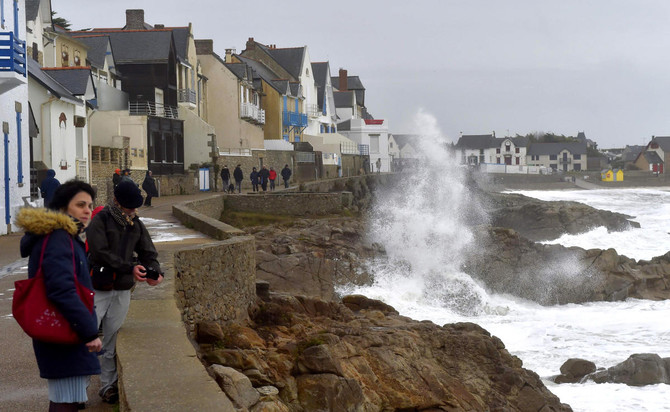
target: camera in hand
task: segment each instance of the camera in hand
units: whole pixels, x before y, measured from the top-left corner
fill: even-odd
[[[145,271],[141,272],[146,274],[145,275],[145,276],[147,279],[158,280],[158,279],[161,274],[153,268],[147,267]]]

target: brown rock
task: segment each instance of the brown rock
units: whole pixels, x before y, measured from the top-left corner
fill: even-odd
[[[202,321],[197,323],[196,328],[196,341],[202,344],[211,343],[215,343],[220,342],[224,340],[224,335],[221,327],[219,323],[212,321]]]

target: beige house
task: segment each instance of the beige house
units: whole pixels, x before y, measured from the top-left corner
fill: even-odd
[[[206,92],[211,100],[203,116],[215,128],[219,152],[223,154],[250,154],[251,150],[264,149],[264,136],[265,112],[261,107],[260,80],[255,86],[251,67],[243,63],[233,63],[230,58],[232,50],[228,49],[226,57],[228,61],[224,60],[213,51],[213,40],[197,40],[196,44],[203,75],[208,79]]]
[[[562,142],[558,143],[532,143],[528,149],[527,156],[527,164],[530,166],[536,166],[550,168],[555,171],[578,171],[587,170],[587,148],[586,143],[578,142]]]

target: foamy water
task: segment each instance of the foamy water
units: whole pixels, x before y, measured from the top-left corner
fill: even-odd
[[[544,307],[515,297],[490,294],[481,285],[459,270],[464,250],[473,238],[464,222],[464,215],[478,207],[470,201],[458,167],[449,166],[458,162],[447,153],[436,129],[424,129],[424,160],[421,170],[395,193],[387,193],[380,198],[369,229],[370,239],[383,245],[389,257],[389,262],[370,262],[369,268],[375,279],[374,284],[366,287],[342,287],[340,293],[358,293],[391,304],[403,315],[419,320],[430,320],[437,324],[465,321],[477,323],[502,340],[510,352],[522,359],[525,367],[538,373],[552,392],[576,411],[670,411],[670,385],[631,387],[621,384],[555,384],[546,379],[559,373],[560,366],[568,359],[577,357],[591,360],[599,367],[612,367],[636,353],[656,353],[663,357],[670,357],[670,324],[667,320],[670,309],[670,301],[659,302],[635,300]],[[564,236],[554,243],[585,248],[614,248],[620,253],[636,259],[645,259],[664,254],[670,250],[670,191],[654,189],[627,189],[622,190],[572,191],[537,191],[520,193],[544,200],[575,200],[598,208],[632,215],[642,227],[619,233],[609,233],[600,227],[581,235]],[[420,124],[431,124],[429,116],[421,115]],[[436,176],[444,183],[435,186]]]

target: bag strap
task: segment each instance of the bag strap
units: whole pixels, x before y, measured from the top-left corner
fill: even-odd
[[[43,276],[43,272],[42,268],[43,260],[48,240],[51,234],[52,233],[48,233],[45,237],[40,255],[37,273],[36,273],[35,277]],[[75,255],[72,238],[71,236],[68,236],[70,243],[72,254],[73,273],[74,279],[76,284],[79,283],[76,273]]]

